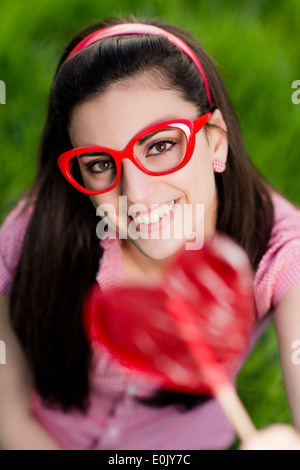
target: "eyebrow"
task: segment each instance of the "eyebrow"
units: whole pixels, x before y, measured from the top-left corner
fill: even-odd
[[[161,132],[168,130],[170,131],[174,131],[177,129],[168,128],[164,128],[166,129],[160,129],[149,134],[147,134],[137,141],[138,146],[139,145],[143,145],[146,142],[152,137],[158,133]]]
[[[91,151],[93,152],[85,152],[78,155],[79,158],[86,157],[90,157],[107,156],[112,156],[109,153],[105,152]]]

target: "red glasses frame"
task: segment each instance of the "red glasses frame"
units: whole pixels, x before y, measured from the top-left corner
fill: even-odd
[[[175,119],[162,122],[151,126],[141,131],[133,137],[126,147],[121,151],[116,150],[100,146],[90,146],[77,148],[64,152],[58,159],[57,163],[63,175],[72,186],[81,192],[88,195],[95,195],[105,193],[115,188],[119,182],[121,174],[121,163],[123,159],[127,158],[133,163],[142,171],[147,174],[153,176],[161,176],[173,173],[184,167],[190,160],[194,150],[196,133],[201,130],[211,117],[212,112],[208,112],[200,117],[193,121],[185,119]],[[134,153],[134,145],[143,137],[148,134],[167,128],[176,128],[182,130],[186,137],[187,146],[185,155],[183,160],[176,168],[159,173],[150,171],[143,167],[141,163]],[[70,171],[73,165],[71,159],[77,156],[81,153],[90,152],[94,152],[99,151],[107,153],[113,157],[116,164],[117,175],[114,184],[107,189],[99,191],[95,191],[87,189],[80,185],[73,177]]]

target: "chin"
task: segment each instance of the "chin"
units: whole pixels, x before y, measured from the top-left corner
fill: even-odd
[[[142,254],[148,258],[153,260],[160,261],[166,260],[171,257],[175,255],[181,251],[184,245],[185,240],[133,240],[131,241],[134,245]]]

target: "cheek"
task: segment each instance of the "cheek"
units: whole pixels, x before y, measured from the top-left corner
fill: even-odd
[[[214,173],[212,164],[212,160],[207,143],[201,139],[195,147],[194,152],[188,164],[181,170],[173,175],[173,184],[185,194],[187,199],[187,203],[201,203],[208,204],[210,203],[215,192],[215,184]]]
[[[206,138],[204,134],[201,134],[201,136],[197,137],[195,148],[190,162],[190,169],[195,172],[199,176],[204,175],[202,177],[213,176],[213,170],[212,163],[213,159],[212,156],[211,151]]]
[[[119,201],[118,194],[114,194],[114,191],[108,192],[110,193],[99,195],[89,196],[90,199],[96,210],[100,207],[99,206],[105,211],[108,213],[108,216],[115,214],[117,214],[119,210]]]

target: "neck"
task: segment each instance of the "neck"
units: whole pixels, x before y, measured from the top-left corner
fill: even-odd
[[[151,283],[155,284],[161,279],[163,270],[167,263],[167,260],[157,260],[150,258],[144,254],[134,245],[132,243],[122,239],[122,246],[124,269],[125,278],[126,282],[133,282],[144,283],[148,284]]]

